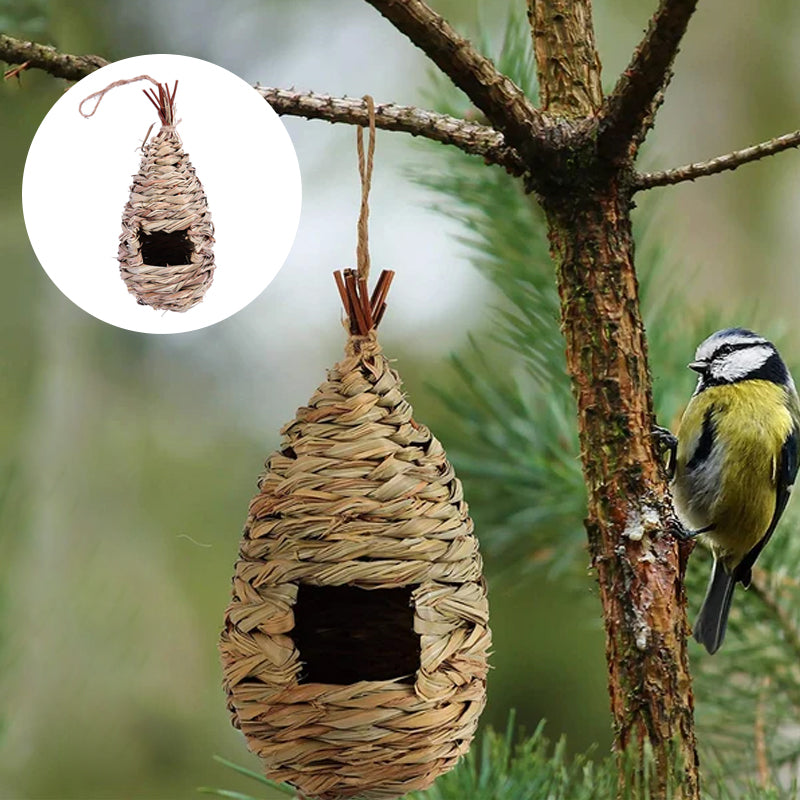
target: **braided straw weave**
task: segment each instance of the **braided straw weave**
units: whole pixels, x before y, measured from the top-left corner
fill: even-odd
[[[145,147],[139,172],[134,177],[129,200],[124,209],[118,257],[121,275],[131,293],[135,295],[139,304],[182,313],[201,301],[212,281],[214,271],[213,228],[205,194],[174,127],[166,124]],[[159,232],[172,233],[183,230],[192,248],[188,263],[162,265],[145,263],[142,254],[142,235]]]
[[[130,293],[135,295],[139,304],[162,310],[184,312],[200,302],[212,281],[214,272],[213,227],[204,191],[185,152],[175,128],[175,98],[178,80],[171,90],[148,75],[141,75],[116,81],[84,98],[77,109],[86,118],[93,116],[104,96],[115,88],[146,80],[158,89],[144,90],[144,94],[157,110],[161,124],[160,132],[144,147],[139,172],[134,176],[129,199],[124,209],[118,254],[121,275]],[[94,100],[94,108],[84,112],[84,105]]]
[[[251,750],[261,757],[268,778],[293,784],[309,796],[326,800],[352,797],[393,798],[428,786],[440,774],[450,769],[470,745],[484,701],[490,633],[481,559],[461,487],[438,439],[414,419],[399,378],[382,353],[370,318],[367,335],[350,334],[344,359],[334,366],[310,400],[284,428],[281,449],[270,456],[251,504],[233,580],[233,593],[220,643],[226,689],[234,725],[242,729]],[[295,604],[304,587],[348,586],[367,590],[408,588],[413,612],[413,631],[418,637],[419,657],[414,674],[341,684],[306,682],[304,652],[297,645]],[[366,632],[353,630],[351,642]]]

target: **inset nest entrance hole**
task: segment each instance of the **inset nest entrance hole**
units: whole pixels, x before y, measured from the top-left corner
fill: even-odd
[[[191,257],[194,249],[186,230],[171,232],[158,231],[150,233],[140,232],[140,239],[142,259],[145,264],[153,266],[172,266],[187,265],[191,263]]]
[[[412,685],[420,662],[420,637],[414,630],[414,612],[410,598],[415,586],[392,589],[370,590],[349,586],[323,587],[300,585],[295,608],[295,627],[292,635],[304,666],[299,683],[351,684],[360,681],[399,680]]]

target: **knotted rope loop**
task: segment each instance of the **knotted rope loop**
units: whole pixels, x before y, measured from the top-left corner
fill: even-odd
[[[142,91],[157,110],[162,125],[171,127],[175,125],[175,96],[178,84],[176,80],[171,92],[166,84],[160,83],[148,75],[144,74],[130,79],[126,79],[115,81],[99,91],[91,94],[82,100],[79,106],[79,113],[87,119],[95,114],[104,96],[110,91],[115,88],[143,80],[148,80],[156,87],[157,91],[151,89]],[[87,114],[83,109],[84,104],[97,97],[93,109]]]

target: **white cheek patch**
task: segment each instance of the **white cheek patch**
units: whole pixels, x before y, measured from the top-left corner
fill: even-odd
[[[723,359],[713,361],[711,365],[711,376],[719,381],[732,382],[741,379],[762,367],[775,351],[770,347],[765,345],[751,347],[746,349],[734,351]]]

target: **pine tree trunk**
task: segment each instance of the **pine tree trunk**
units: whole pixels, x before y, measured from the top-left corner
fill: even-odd
[[[578,196],[543,198],[548,219],[553,257],[556,261],[568,366],[578,407],[581,455],[588,496],[587,530],[592,561],[597,574],[606,630],[606,655],[617,752],[631,754],[650,774],[649,798],[685,797],[699,798],[691,684],[686,651],[685,597],[681,559],[674,538],[667,533],[672,521],[671,505],[653,453],[650,431],[653,419],[645,339],[639,306],[627,192],[615,180],[602,190]]]
[[[639,302],[630,214],[632,206],[628,179],[635,142],[609,159],[594,135],[580,136],[581,125],[586,131],[601,107],[600,64],[595,46],[590,0],[529,0],[529,13],[536,56],[543,110],[562,118],[569,146],[555,150],[545,169],[532,174],[531,182],[547,214],[552,255],[556,265],[568,369],[577,403],[581,456],[588,497],[587,531],[592,561],[599,583],[606,634],[606,652],[616,749],[622,762],[636,764],[637,776],[620,769],[620,795],[646,798],[699,798],[698,765],[693,717],[693,697],[687,657],[683,562],[675,538],[668,533],[674,522],[671,502],[650,433],[654,422],[646,342]]]

